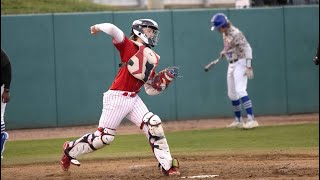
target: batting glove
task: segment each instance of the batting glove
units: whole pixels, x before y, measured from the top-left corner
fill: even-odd
[[[247,67],[246,70],[245,74],[248,78],[249,79],[253,79],[254,76],[252,67]]]

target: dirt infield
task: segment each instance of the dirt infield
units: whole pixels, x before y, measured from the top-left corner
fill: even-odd
[[[286,151],[258,152],[248,152],[220,154],[201,154],[193,156],[183,155],[178,155],[181,166],[181,177],[171,177],[170,179],[181,179],[185,177],[204,175],[220,175],[211,179],[319,179],[319,153],[317,148],[316,150]],[[81,167],[72,166],[69,172],[65,172],[60,169],[58,162],[54,163],[48,163],[1,167],[1,179],[7,180],[8,179],[20,180],[33,179],[51,179],[55,180],[62,179],[79,179],[102,180],[109,179],[114,180],[169,179],[168,177],[163,177],[156,168],[156,160],[152,157],[145,158],[126,158],[108,159],[92,161],[83,161]],[[47,129],[10,131],[10,140],[27,139],[37,139],[41,133],[50,132],[50,136],[42,135],[47,138],[54,137],[75,137],[95,130],[95,126],[87,126],[85,127],[63,128],[55,128]],[[169,122],[165,122],[164,126],[167,132],[170,131],[196,129],[204,129],[225,127],[226,124],[230,123],[230,119],[216,119],[214,120],[200,120]],[[256,117],[261,125],[297,124],[302,123],[319,123],[319,114],[309,114],[309,115],[265,117]],[[141,133],[137,128],[130,124],[124,123],[118,130],[118,134]],[[73,132],[66,132],[72,128]],[[25,137],[26,133],[30,136]],[[63,132],[63,136],[59,135]]]
[[[68,127],[60,128],[36,129],[17,130],[7,131],[10,135],[10,141],[19,140],[40,139],[57,138],[78,137],[90,132],[95,132],[97,128],[97,125],[93,125],[89,126]],[[232,118],[218,118],[216,119],[204,119],[196,120],[174,121],[166,121],[162,123],[166,132],[189,130],[204,129],[221,128],[225,127],[232,122]],[[267,116],[255,117],[261,126],[273,125],[294,124],[298,124],[314,122],[317,123],[319,122],[319,114],[318,113],[314,114],[293,115],[289,116]],[[117,134],[132,134],[141,133],[141,130],[135,126],[130,122],[124,121],[117,130]]]
[[[319,179],[319,155],[317,152],[309,153],[293,154],[280,152],[269,152],[271,153],[259,154],[250,153],[235,155],[218,155],[194,156],[190,157],[184,156],[179,156],[181,167],[180,169],[181,173],[181,177],[170,178],[171,179],[180,179],[185,176],[208,175],[220,175],[212,179]],[[164,177],[157,171],[155,158],[131,159],[113,159],[97,161],[83,161],[81,167],[72,166],[68,172],[61,171],[58,163],[17,166],[10,166],[1,169],[1,179],[6,180],[6,179],[23,180],[29,179],[32,180],[38,179],[40,180],[45,179],[64,180],[68,179],[73,180],[81,179],[92,180],[104,180],[108,179],[115,180],[135,180],[148,179],[152,180],[161,179],[169,179],[169,177]]]

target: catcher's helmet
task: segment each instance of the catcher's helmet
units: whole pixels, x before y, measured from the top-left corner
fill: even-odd
[[[153,47],[156,45],[159,39],[159,35],[160,33],[158,25],[154,20],[150,19],[137,19],[139,20],[135,20],[132,24],[132,32],[144,41],[144,43]],[[152,33],[154,33],[153,37],[148,38],[145,33],[144,34],[143,28],[151,28],[155,31]]]
[[[218,29],[220,27],[224,27],[222,28],[226,27],[227,23],[229,22],[227,16],[226,16],[222,13],[218,13],[214,15],[211,20],[212,28],[211,26],[211,31],[215,30],[213,29]]]

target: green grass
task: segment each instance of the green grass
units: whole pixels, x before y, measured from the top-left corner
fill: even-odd
[[[268,126],[250,130],[234,129],[217,129],[190,131],[183,131],[168,133],[166,135],[173,155],[200,154],[225,153],[247,152],[278,151],[312,150],[319,149],[319,124],[303,124],[301,125]],[[52,162],[60,160],[62,144],[66,140],[74,140],[72,139],[58,139],[23,141],[8,141],[6,144],[5,157],[1,162],[7,165],[14,164],[23,164],[47,162]],[[137,157],[146,157],[153,156],[151,149],[148,144],[146,137],[142,134],[136,134],[134,135],[117,135],[112,145],[81,157],[80,159],[113,158],[126,157],[124,158]]]
[[[58,13],[65,12],[63,13],[72,12],[87,12],[104,11],[108,11],[117,10],[117,9],[111,6],[96,4],[91,2],[87,0],[1,0],[1,13],[2,15],[9,14],[25,14],[48,13]]]

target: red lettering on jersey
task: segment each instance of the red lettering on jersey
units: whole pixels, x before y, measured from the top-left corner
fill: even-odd
[[[145,46],[140,46],[138,53],[135,55],[138,59],[139,61],[139,69],[136,71],[131,73],[133,74],[137,74],[142,73],[143,67],[143,60],[144,56],[143,53]]]

